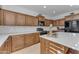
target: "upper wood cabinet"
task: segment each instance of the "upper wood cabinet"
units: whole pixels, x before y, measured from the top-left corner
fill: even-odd
[[[49,26],[50,24],[54,25],[53,22],[53,20],[45,20],[45,26]]]
[[[0,25],[3,25],[4,22],[3,21],[4,16],[3,18],[4,13],[3,15],[4,12],[1,8],[0,10]]]
[[[21,26],[25,25],[25,15],[17,13],[16,16],[16,25],[20,25],[18,26],[22,25]]]
[[[65,20],[78,20],[79,18],[79,14],[75,14],[73,15],[65,16]]]
[[[4,25],[15,25],[15,20],[16,14],[13,12],[8,11],[4,10]]]
[[[19,26],[34,26],[38,25],[38,18],[37,18],[33,16],[28,15],[19,13],[6,10],[2,9],[0,11],[0,24],[3,25],[8,25],[12,26],[10,25],[16,26],[14,25]]]
[[[73,19],[74,20],[79,20],[79,14],[78,14],[74,16]]]
[[[35,17],[33,17],[33,25],[36,26],[38,25],[38,19]]]
[[[65,19],[64,21],[64,19],[59,21],[60,22],[60,26],[64,26]]]
[[[32,16],[28,16],[28,21],[27,19],[28,25],[29,26],[33,26],[33,21],[34,21]]]
[[[38,21],[45,21],[45,17],[43,16],[36,16],[37,19],[38,17]]]
[[[65,19],[63,17],[62,19],[56,20],[53,21],[54,26],[64,26]]]
[[[36,26],[38,23],[38,19],[33,16],[28,16],[27,14],[26,19],[26,25],[29,26]]]

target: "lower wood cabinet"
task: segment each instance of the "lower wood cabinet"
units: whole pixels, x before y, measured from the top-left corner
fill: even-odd
[[[14,51],[24,48],[24,35],[14,35],[16,36],[12,36],[12,51]]]
[[[26,47],[30,46],[34,44],[34,35],[32,34],[29,34],[25,35],[25,41],[24,39],[25,45]]]
[[[40,33],[34,33],[34,43],[39,43],[40,41],[40,35],[39,37]]]
[[[25,41],[24,39],[25,45],[27,47],[39,42],[40,41],[39,37],[39,33],[34,33],[30,34],[26,34],[25,37]]]
[[[12,43],[11,37],[9,37],[0,48],[0,54],[3,54],[6,53],[4,54],[11,53],[11,41]]]
[[[41,49],[41,53],[44,54],[66,54],[66,53],[68,50],[68,48],[64,46],[54,42],[41,38],[40,42],[41,46],[40,44]]]

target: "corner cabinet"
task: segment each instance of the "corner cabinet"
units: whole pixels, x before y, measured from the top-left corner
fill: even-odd
[[[68,50],[68,48],[64,46],[57,43],[53,42],[49,40],[47,40],[43,38],[40,39],[40,45],[41,43],[40,47],[41,51],[40,50],[41,54],[66,54],[66,53]]]

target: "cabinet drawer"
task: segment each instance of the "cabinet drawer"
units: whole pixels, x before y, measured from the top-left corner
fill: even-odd
[[[64,51],[64,46],[53,42],[50,42],[49,45],[50,46],[62,51]]]
[[[56,49],[52,48],[53,49],[49,48],[48,47],[47,53],[50,54],[57,54],[57,53]]]
[[[61,54],[65,52],[63,51],[62,51],[56,48],[49,46],[49,50],[50,52],[54,52],[56,54]]]

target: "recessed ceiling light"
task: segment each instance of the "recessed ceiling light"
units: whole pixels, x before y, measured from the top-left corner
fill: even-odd
[[[43,8],[47,8],[47,6],[43,6]]]
[[[53,14],[57,13],[55,12],[57,11],[53,10]]]
[[[73,5],[70,5],[71,8]]]

